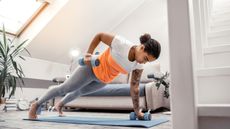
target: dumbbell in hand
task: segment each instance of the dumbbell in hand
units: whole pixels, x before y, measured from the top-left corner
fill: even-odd
[[[87,58],[90,57],[90,63],[92,67],[95,67],[100,65],[100,62],[98,58],[98,55],[91,55],[89,56],[90,55],[86,56]],[[83,58],[82,56],[78,61],[79,65],[83,66],[86,65],[85,60],[84,56]]]
[[[145,112],[144,115],[144,119],[142,120],[149,121],[151,120],[151,115],[150,111],[152,110],[148,110],[148,112]],[[137,116],[135,112],[131,112],[130,115],[130,120],[137,120]]]

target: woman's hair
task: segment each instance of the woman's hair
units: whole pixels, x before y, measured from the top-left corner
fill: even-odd
[[[144,51],[153,56],[157,59],[159,57],[161,50],[161,46],[159,42],[154,39],[151,38],[150,34],[146,34],[148,33],[145,34],[141,36],[140,35],[140,40],[141,44],[143,44],[145,46]]]

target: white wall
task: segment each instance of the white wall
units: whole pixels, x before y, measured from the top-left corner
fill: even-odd
[[[70,66],[65,64],[57,63],[45,60],[38,59],[29,57],[23,56],[26,60],[25,61],[19,58],[16,59],[16,61],[18,61],[21,66],[26,78],[38,79],[45,80],[51,80],[55,77],[63,77],[68,74],[70,73]],[[7,38],[11,39],[12,41],[14,38],[14,36],[8,35],[7,34]],[[14,42],[16,45],[17,41],[17,40],[15,40]],[[1,40],[2,42],[2,35],[0,35]],[[15,74],[14,72],[13,74]]]
[[[69,65],[62,64],[48,61],[39,59],[32,58],[28,57],[23,57],[27,60],[18,60],[21,65],[26,78],[40,79],[45,80],[51,80],[55,77],[63,77],[67,74],[69,74]]]
[[[195,85],[194,72],[193,64],[192,45],[191,46],[193,40],[191,36],[191,26],[190,7],[192,7],[192,0],[168,0],[168,10],[169,32],[169,37],[170,45],[169,43],[170,55],[170,59],[171,81],[171,85],[170,89],[171,97],[172,121],[173,129],[198,129],[197,124],[197,112],[195,92],[194,85]]]
[[[121,35],[132,41],[136,43],[140,43],[139,38],[143,33],[147,33],[151,34],[152,37],[160,42],[162,47],[161,56],[160,54],[159,60],[161,67],[161,71],[169,71],[169,64],[168,35],[168,31],[167,10],[167,0],[147,0],[141,4],[134,12],[123,20],[118,26],[111,30],[113,33]]]
[[[42,96],[43,94],[47,92],[47,89],[35,88],[22,88],[22,91],[21,88],[17,88],[14,96],[15,96],[16,99],[24,99],[28,101],[31,101]]]

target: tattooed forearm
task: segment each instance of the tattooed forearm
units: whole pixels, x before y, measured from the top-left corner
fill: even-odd
[[[134,110],[136,113],[139,112],[139,84],[141,76],[143,70],[141,70],[135,69],[137,70],[133,70],[131,79],[130,92],[132,98]]]
[[[139,93],[138,95],[139,91],[137,92],[133,91],[136,89],[132,88],[131,89],[131,93],[133,104],[134,111],[137,113],[138,111],[139,113]]]

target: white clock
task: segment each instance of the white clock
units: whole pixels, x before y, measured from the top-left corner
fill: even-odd
[[[17,106],[18,110],[24,111],[29,109],[29,102],[28,101],[24,99],[20,99],[19,101],[18,99]]]

